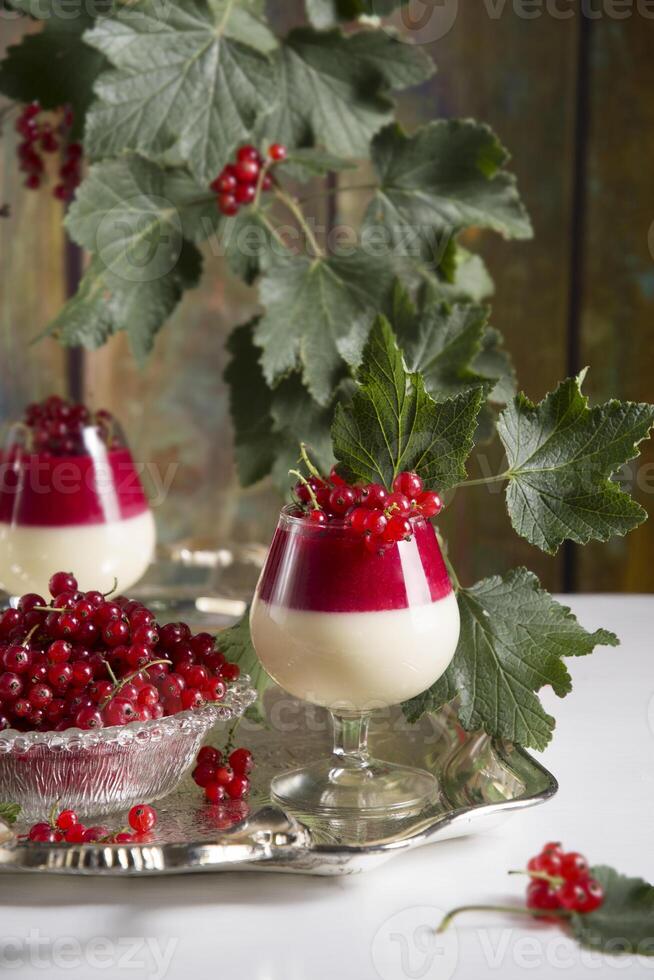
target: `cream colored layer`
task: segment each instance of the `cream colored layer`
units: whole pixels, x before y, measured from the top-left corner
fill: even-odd
[[[264,667],[281,687],[301,699],[333,709],[367,710],[399,703],[424,691],[440,678],[451,661],[457,646],[460,626],[459,613],[455,595],[451,593],[434,603],[401,610],[373,612],[331,613],[296,610],[277,606],[255,599],[251,612],[251,627],[254,646]]]
[[[142,577],[153,557],[156,536],[154,520],[150,510],[138,516],[110,523],[60,527],[13,526],[0,522],[0,584],[13,595],[34,592],[48,597],[48,579],[57,570],[71,571],[76,575],[81,591],[95,589],[105,592],[110,591],[117,578],[119,591],[125,592]]]

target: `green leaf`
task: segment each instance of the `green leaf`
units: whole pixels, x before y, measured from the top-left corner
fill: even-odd
[[[571,917],[571,926],[574,937],[583,946],[605,953],[627,953],[646,956],[654,956],[654,887],[641,878],[626,877],[608,866],[592,867],[592,876],[603,886],[605,897],[602,906],[594,912],[585,914],[573,913]]]
[[[402,41],[387,32],[366,31],[348,36],[336,31],[321,33],[309,28],[300,28],[290,32],[277,55],[278,98],[275,108],[262,122],[259,135],[296,147],[323,145],[329,151],[341,157],[368,157],[371,137],[391,118],[393,106],[389,91],[420,83],[433,72],[433,65],[423,50]]]
[[[498,405],[507,405],[516,394],[516,374],[510,354],[504,349],[502,333],[493,328],[488,328],[483,336],[481,349],[473,362],[473,369],[483,375],[497,380],[490,396],[490,400]]]
[[[314,400],[303,385],[299,374],[295,373],[281,381],[274,390],[272,396],[271,413],[275,429],[274,437],[277,441],[276,458],[272,467],[273,483],[287,495],[290,469],[298,464],[300,442],[310,447],[312,458],[322,473],[328,473],[335,462],[331,442],[331,426],[334,415],[333,403],[323,407]]]
[[[562,657],[588,655],[598,645],[619,645],[615,635],[601,629],[591,634],[582,628],[568,608],[558,603],[540,587],[537,577],[524,568],[517,568],[503,577],[496,576],[482,580],[470,589],[461,589],[457,595],[462,624],[458,649],[443,682],[404,705],[409,720],[416,720],[426,711],[437,710],[456,693],[459,699],[459,717],[465,729],[471,731],[482,729],[490,735],[542,750],[550,742],[555,722],[544,710],[536,692],[548,684],[560,698],[571,692],[572,682]]]
[[[240,621],[232,627],[219,633],[217,637],[217,645],[220,650],[230,662],[238,664],[242,674],[247,674],[251,678],[252,684],[258,695],[258,701],[248,713],[259,721],[263,721],[262,701],[265,691],[273,682],[262,666],[257,656],[251,639],[248,609]]]
[[[107,269],[99,257],[94,258],[84,275],[77,292],[65,305],[45,333],[55,337],[66,346],[83,346],[92,350],[101,346],[118,331],[126,331],[136,359],[142,364],[152,348],[156,334],[178,304],[185,290],[197,285],[201,276],[202,258],[195,246],[183,241],[180,257],[172,270],[159,278],[146,283],[122,279]]]
[[[407,305],[408,297],[400,291],[396,296],[395,315],[392,320],[398,341],[403,351],[408,370],[422,375],[428,393],[437,400],[480,386],[488,388],[497,379],[476,372],[471,365],[481,351],[484,337],[488,328],[489,309],[475,304],[455,304],[435,303],[419,312]]]
[[[21,811],[21,807],[20,804],[12,803],[0,803],[0,821],[4,822],[7,825],[11,825],[17,822],[19,816]]]
[[[335,387],[342,377],[345,365],[357,366],[375,314],[390,294],[393,282],[392,270],[385,262],[360,250],[353,250],[351,254],[312,259],[303,256],[277,257],[260,281],[260,299],[266,310],[255,332],[256,343],[263,349],[262,364],[266,379],[271,386],[292,371],[300,368],[305,386],[319,404],[328,405]]]
[[[154,159],[167,159],[171,151],[188,164],[199,183],[208,184],[228,161],[235,146],[250,137],[260,117],[270,109],[271,93],[275,91],[275,78],[269,54],[278,43],[262,19],[263,3],[258,0],[236,3],[232,0],[169,0],[163,5],[157,0],[141,0],[137,8],[123,9],[99,22],[84,38],[105,55],[116,69],[102,73],[96,85],[97,100],[89,114],[85,145],[94,158],[116,155],[128,148]]]
[[[229,388],[231,414],[234,428],[236,461],[241,485],[248,486],[260,480],[270,472],[276,459],[276,450],[271,413],[272,393],[263,376],[259,362],[260,350],[254,345],[253,332],[257,320],[253,320],[236,328],[229,337],[227,345],[231,360],[223,374]]]
[[[383,228],[389,244],[397,254],[430,257],[444,234],[470,227],[490,228],[509,238],[529,238],[532,234],[530,221],[518,194],[515,177],[502,169],[508,160],[507,152],[489,127],[469,120],[438,120],[420,128],[410,137],[394,123],[380,132],[373,141],[372,156],[382,184],[369,207],[365,220],[365,229]]]
[[[263,268],[267,268],[277,255],[284,255],[286,251],[285,246],[275,239],[274,235],[263,211],[253,207],[241,209],[238,215],[224,225],[222,236],[227,261],[232,272],[250,285],[259,277]]]
[[[465,478],[465,462],[470,453],[477,419],[483,398],[483,388],[474,388],[439,403],[435,402],[427,392],[421,375],[408,371],[386,317],[378,317],[372,330],[357,377],[357,389],[349,405],[338,405],[332,432],[334,451],[345,475],[357,479],[391,486],[395,476],[403,470],[416,470],[429,486],[441,491],[449,488]]]
[[[150,283],[169,272],[180,254],[184,239],[200,241],[216,231],[220,221],[213,196],[207,193],[189,176],[182,171],[167,171],[135,155],[128,155],[94,165],[80,188],[66,220],[66,225],[73,239],[85,248],[99,255],[104,266],[116,276],[129,282]]]
[[[345,160],[319,148],[292,149],[283,163],[277,165],[277,170],[287,171],[294,178],[301,181],[307,181],[315,177],[324,176],[331,172],[340,172],[350,169],[355,169],[355,164],[350,161]]]
[[[340,22],[354,20],[362,16],[375,16],[384,17],[389,15],[398,7],[408,2],[408,0],[306,0],[307,13],[312,24],[318,28],[324,28],[331,27]]]
[[[0,64],[0,93],[20,103],[38,100],[44,109],[51,110],[67,104],[72,107],[74,114],[71,138],[80,139],[83,132],[86,113],[93,98],[93,84],[106,63],[103,56],[83,42],[82,35],[94,22],[94,15],[108,5],[98,2],[94,6],[82,4],[73,17],[61,15],[61,3],[46,4],[33,1],[23,3],[13,2],[15,9],[47,18],[40,33],[27,35],[17,44],[9,47],[6,55]]]
[[[511,521],[517,533],[548,553],[555,553],[565,538],[584,545],[593,539],[605,541],[614,535],[624,535],[646,519],[646,511],[610,478],[628,461],[638,456],[638,444],[647,437],[654,423],[654,405],[613,400],[591,409],[581,390],[584,372],[579,377],[565,381],[536,406],[522,393],[500,415],[498,430],[506,451],[510,476],[506,497]]]

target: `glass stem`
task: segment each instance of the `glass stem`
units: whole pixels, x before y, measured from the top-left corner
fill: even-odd
[[[334,740],[334,754],[338,759],[341,765],[351,768],[366,768],[369,762],[368,735],[370,713],[341,713],[331,712],[333,724]]]

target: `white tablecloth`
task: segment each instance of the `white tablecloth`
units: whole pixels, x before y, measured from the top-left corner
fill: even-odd
[[[584,952],[555,927],[499,916],[468,914],[443,940],[435,942],[428,929],[450,907],[465,903],[500,903],[520,897],[525,881],[505,875],[508,868],[521,866],[547,840],[556,839],[587,854],[592,863],[608,863],[627,873],[654,879],[654,597],[588,596],[569,600],[586,628],[607,627],[621,635],[623,645],[568,662],[576,689],[561,702],[548,690],[544,695],[546,706],[558,718],[557,734],[541,760],[560,780],[560,792],[549,804],[518,813],[493,834],[448,842],[400,855],[374,872],[340,880],[254,873],[195,876],[150,880],[111,880],[0,875],[0,975],[9,977],[84,980],[119,977],[206,980],[477,980],[485,976],[502,978],[573,978],[654,977],[654,960],[612,958]]]

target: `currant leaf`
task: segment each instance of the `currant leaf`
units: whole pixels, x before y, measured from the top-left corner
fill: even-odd
[[[647,438],[654,423],[654,405],[612,400],[591,409],[581,389],[585,375],[584,371],[579,377],[566,380],[536,406],[522,393],[499,415],[498,430],[507,455],[509,480],[506,497],[511,522],[517,533],[546,552],[554,554],[566,538],[584,545],[593,539],[605,541],[614,535],[623,535],[647,519],[645,510],[610,479],[624,463],[638,456],[638,443]]]
[[[515,177],[502,169],[508,161],[507,152],[489,127],[469,120],[438,120],[420,128],[411,136],[406,135],[397,124],[390,124],[373,139],[372,157],[381,181],[380,187],[369,207],[365,220],[366,229],[382,228],[390,245],[399,256],[406,254],[409,247],[429,259],[446,234],[469,227],[489,228],[500,233],[506,238],[530,238],[532,234],[530,221],[518,194]]]
[[[255,341],[262,349],[262,366],[267,383],[273,385],[291,371],[300,369],[304,383],[312,397],[321,405],[329,404],[335,387],[341,378],[346,365],[357,366],[376,311],[390,295],[393,283],[391,267],[360,249],[346,255],[311,259],[304,256],[276,257],[260,281],[260,299],[266,310],[256,330]]]
[[[169,272],[180,252],[185,239],[195,242],[201,241],[217,231],[220,222],[213,196],[204,190],[185,172],[177,170],[167,171],[138,156],[132,154],[94,165],[80,188],[66,220],[66,225],[73,239],[84,248],[99,255],[104,266],[118,278],[130,282],[150,283]]]
[[[107,9],[107,4],[98,0],[77,11],[73,18],[62,13],[61,3],[25,2],[16,1],[10,5],[15,9],[45,19],[40,33],[25,35],[18,44],[10,46],[0,65],[0,93],[20,103],[38,101],[45,110],[52,110],[68,104],[73,109],[73,123],[70,135],[73,140],[79,139],[83,132],[86,113],[93,99],[93,86],[99,74],[106,64],[103,55],[86,44],[83,39],[84,32],[93,25],[95,16]]]
[[[275,139],[291,147],[309,147],[318,144],[340,157],[367,157],[370,149],[370,138],[391,118],[393,105],[389,92],[417,84],[429,77],[434,67],[425,52],[385,32],[366,31],[348,36],[336,31],[321,33],[307,27],[291,31],[276,56],[279,96],[273,111],[263,119],[258,131],[261,138]]]
[[[238,665],[242,674],[247,674],[251,679],[252,684],[258,695],[258,701],[248,710],[247,715],[253,720],[260,722],[264,720],[262,702],[265,691],[273,682],[262,666],[257,656],[251,639],[248,609],[239,622],[232,627],[219,633],[216,640],[218,649],[224,654],[229,661]]]
[[[357,377],[357,388],[349,405],[338,404],[332,432],[334,451],[342,473],[350,479],[381,483],[390,488],[397,473],[407,470],[416,471],[429,487],[443,492],[465,478],[465,463],[471,451],[476,424],[484,394],[483,387],[473,388],[438,403],[426,392],[423,376],[408,370],[386,317],[379,317],[376,321],[365,349]]]
[[[21,805],[14,803],[0,803],[0,821],[7,825],[12,825],[17,822],[19,816],[21,811]]]
[[[92,350],[102,346],[111,337],[121,331],[126,332],[136,359],[142,364],[153,346],[156,334],[178,304],[186,290],[197,285],[201,275],[202,261],[200,253],[193,244],[183,241],[179,258],[171,270],[154,280],[143,282],[121,278],[107,268],[99,257],[94,258],[83,276],[77,292],[64,306],[54,321],[50,323],[46,333],[56,338],[65,346],[82,346]]]
[[[239,479],[242,486],[249,486],[266,476],[272,469],[276,456],[276,449],[271,412],[272,391],[265,382],[259,362],[260,352],[253,341],[253,330],[257,321],[253,320],[236,328],[229,337],[227,344],[231,359],[224,373],[224,377],[229,389],[231,415],[234,429],[235,453]]]
[[[285,247],[274,235],[263,211],[256,208],[252,207],[242,209],[237,216],[225,224],[222,233],[222,239],[225,251],[225,256],[232,272],[248,284],[252,284],[260,275],[263,269],[268,267],[276,256],[284,256],[287,251]]]
[[[246,0],[237,4],[230,0],[169,0],[164,6],[156,0],[143,0],[137,7],[122,8],[100,22],[85,35],[85,40],[108,58],[114,68],[101,74],[96,86],[97,101],[90,110],[85,142],[92,158],[116,155],[129,148],[153,159],[167,160],[171,153],[187,163],[198,181],[207,185],[227,162],[235,146],[250,137],[260,117],[270,109],[270,94],[275,84],[270,54],[278,43],[263,19],[263,0]]]
[[[315,177],[324,176],[331,172],[340,172],[350,169],[355,169],[355,164],[319,148],[291,149],[285,159],[276,169],[286,172],[300,181],[307,181]]]
[[[403,705],[407,718],[414,721],[427,711],[435,711],[457,694],[459,719],[467,731],[483,730],[490,735],[542,750],[551,740],[555,722],[544,710],[536,693],[549,684],[560,698],[568,695],[573,685],[562,657],[590,655],[597,645],[617,646],[619,642],[615,635],[604,630],[589,633],[581,627],[572,613],[541,588],[537,577],[523,567],[504,575],[484,579],[469,589],[460,589],[457,596],[461,619],[461,634],[456,654],[444,678],[429,690]]]
[[[629,953],[646,956],[654,956],[654,938],[652,926],[654,919],[654,887],[641,878],[628,877],[607,866],[600,866],[591,868],[591,875],[603,886],[605,898],[602,905],[596,910],[587,914],[573,913],[571,917],[571,926],[574,937],[583,946],[605,953]]]

